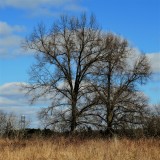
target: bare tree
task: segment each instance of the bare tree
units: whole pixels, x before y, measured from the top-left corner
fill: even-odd
[[[9,134],[14,132],[15,131],[19,129],[19,121],[16,115],[12,113],[6,113],[2,111],[0,111],[0,135],[3,136],[1,135],[9,136]]]
[[[144,126],[144,130],[146,134],[146,136],[149,136],[160,137],[160,124],[159,126],[160,122],[160,103],[158,104],[157,104],[153,106],[151,106],[148,110],[148,112],[146,120]]]
[[[77,126],[86,125],[90,122],[91,125],[95,125],[95,122],[91,121],[91,118],[88,119],[89,110],[97,104],[97,99],[94,98],[94,93],[87,89],[90,82],[91,84],[89,76],[93,66],[95,62],[101,59],[103,53],[102,51],[104,46],[101,31],[98,26],[93,15],[88,21],[86,15],[83,14],[80,18],[63,16],[48,30],[46,28],[43,24],[37,26],[29,38],[27,38],[24,46],[28,49],[30,49],[37,52],[36,57],[37,63],[32,66],[29,74],[30,76],[30,85],[27,86],[28,92],[32,92],[33,98],[32,100],[33,102],[41,97],[46,96],[50,97],[52,104],[46,108],[44,108],[40,114],[40,117],[45,119],[51,125],[61,124],[65,123],[66,128],[69,128],[71,132],[75,131]]]
[[[105,126],[106,130],[111,133],[114,128],[122,127],[127,124],[141,124],[141,120],[143,116],[144,109],[147,104],[147,100],[138,89],[139,84],[144,84],[150,75],[150,67],[146,57],[144,54],[136,55],[134,51],[129,45],[127,41],[115,35],[102,33],[95,20],[94,16],[91,16],[88,22],[86,15],[83,14],[80,18],[63,16],[48,30],[46,28],[43,24],[37,26],[29,38],[27,38],[24,46],[36,52],[36,58],[37,62],[32,66],[29,74],[30,76],[30,81],[27,87],[29,93],[31,92],[33,97],[32,102],[40,98],[45,96],[51,99],[52,102],[50,106],[43,108],[39,115],[40,118],[44,120],[44,122],[55,127],[62,126],[62,128],[73,132],[77,129],[83,127],[94,127],[101,128]]]
[[[3,135],[5,131],[6,125],[6,120],[7,122],[6,118],[7,119],[6,115],[7,114],[1,111],[0,112],[0,135]]]
[[[140,125],[142,121],[143,114],[147,105],[147,99],[138,89],[141,84],[145,84],[151,73],[150,68],[149,62],[144,54],[136,54],[134,50],[130,47],[127,41],[115,35],[110,33],[105,36],[104,37],[105,44],[104,56],[100,61],[95,63],[95,67],[92,73],[92,78],[94,82],[92,86],[93,90],[97,93],[97,98],[100,99],[100,105],[102,106],[102,110],[97,116],[101,117],[103,122],[106,126],[107,132],[111,134],[113,132],[113,128],[121,128],[125,125],[134,125],[132,124]]]

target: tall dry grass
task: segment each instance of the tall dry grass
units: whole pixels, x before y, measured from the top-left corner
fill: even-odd
[[[0,139],[0,160],[160,160],[160,140],[154,139],[142,139],[138,140],[120,139],[105,140],[101,139],[83,140],[72,139],[66,138],[60,137],[62,138],[50,139],[46,140],[40,139],[24,140],[18,141],[20,140],[16,140]]]

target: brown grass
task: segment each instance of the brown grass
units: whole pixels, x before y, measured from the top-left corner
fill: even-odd
[[[105,140],[101,139],[89,140],[79,140],[66,138],[60,137],[62,138],[50,139],[46,140],[40,139],[24,140],[22,141],[16,140],[0,139],[0,160],[160,160],[160,140],[154,139],[144,139],[136,140],[120,139],[122,140],[115,139],[109,140],[105,139]]]

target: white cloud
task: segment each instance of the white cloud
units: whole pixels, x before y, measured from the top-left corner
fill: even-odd
[[[4,58],[13,57],[16,55],[20,55],[22,52],[23,54],[22,49],[21,47],[20,49],[21,40],[22,42],[22,37],[15,35],[11,35],[13,34],[6,36],[5,36],[0,39],[0,58]]]
[[[2,96],[7,95],[11,95],[20,94],[24,94],[25,93],[21,88],[21,86],[27,84],[23,82],[22,83],[18,82],[10,82],[12,83],[7,83],[3,85],[0,86],[0,95],[4,95]]]
[[[23,82],[10,82],[12,83],[8,83],[1,85],[0,86],[0,107],[7,106],[26,106],[30,105],[30,101],[29,101],[33,96],[34,93],[29,95],[26,94],[27,92],[24,87],[28,85],[27,83]],[[51,98],[51,96],[45,96],[47,97],[43,97],[39,99],[35,105],[41,106],[42,105],[49,105],[49,98]]]
[[[0,105],[2,105],[2,106],[14,104],[14,101],[13,101],[9,99],[4,97],[0,97]]]
[[[10,35],[11,33],[24,31],[25,27],[24,29],[24,26],[15,25],[13,26],[8,25],[6,22],[1,22],[0,20],[0,35],[2,36],[6,35]]]
[[[12,35],[4,36],[4,37],[0,39],[0,44],[1,48],[3,45],[4,47],[13,46],[19,45],[22,39],[20,36],[14,35],[10,34]]]
[[[57,12],[58,14],[59,10],[64,11],[82,11],[87,10],[81,6],[78,2],[77,0],[24,0],[2,0],[4,1],[0,1],[0,8],[8,7],[12,7],[21,9],[25,9],[29,11],[28,13],[33,16],[39,16],[43,14],[44,15],[52,15],[52,16]]]
[[[147,53],[145,54],[147,57],[151,66],[151,69],[153,73],[160,73],[160,52],[156,52],[158,53]],[[134,52],[133,57],[130,57],[132,58],[128,60],[131,61],[128,63],[132,64],[134,61],[135,60],[138,58],[141,53],[138,48],[133,48],[133,54]]]
[[[27,54],[29,53],[22,51],[24,50],[20,47],[21,45],[21,43],[23,39],[24,38],[19,35],[19,34],[24,31],[25,31],[25,27],[24,26],[16,25],[9,25],[8,23],[0,21],[0,58],[3,58],[14,57],[18,55],[22,55]]]
[[[24,90],[21,89],[22,84],[26,84],[25,83],[13,82],[11,83],[7,83],[0,86],[0,107],[4,107],[17,106],[27,106],[29,105],[28,98],[25,94]]]
[[[148,53],[150,54],[146,54],[146,55],[148,58],[150,62],[153,73],[160,73],[160,53]]]
[[[69,4],[71,5],[66,5],[65,8],[65,10],[72,11],[86,11],[87,9],[83,7],[76,4]]]
[[[15,82],[11,82],[13,83],[8,83],[1,85],[0,86],[0,110],[1,110],[7,113],[12,113],[20,117],[20,115],[25,115],[27,120],[31,120],[31,127],[39,127],[37,126],[41,124],[39,122],[37,119],[37,112],[40,111],[40,106],[43,104],[45,104],[44,101],[40,100],[38,103],[31,106],[29,100],[29,96],[25,96],[25,92],[26,93],[21,87],[23,85],[27,83]]]
[[[40,124],[39,120],[37,118],[37,113],[40,111],[41,107],[48,107],[49,103],[50,104],[47,97],[43,97],[38,100],[34,105],[30,105],[30,104],[29,100],[31,95],[26,96],[25,92],[27,91],[23,90],[22,85],[27,85],[27,83],[23,82],[10,82],[12,83],[8,83],[1,85],[0,86],[0,110],[1,110],[7,113],[12,113],[19,117],[22,115],[24,115],[26,116],[26,120],[30,120],[31,122],[31,127],[42,127]]]
[[[33,0],[35,1],[31,0],[24,0],[26,1],[22,0],[7,0],[3,1],[0,1],[0,6],[3,7],[7,7],[7,6],[19,8],[33,8],[37,7],[36,8],[41,6],[42,5],[46,4],[47,5],[59,6],[70,2],[75,2],[72,0]]]

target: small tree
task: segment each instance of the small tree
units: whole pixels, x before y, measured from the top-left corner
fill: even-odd
[[[7,119],[6,117],[6,113],[5,113],[1,111],[0,112],[0,135],[2,136],[4,134],[6,126],[6,120],[7,122],[6,118]]]
[[[8,136],[14,132],[14,131],[18,130],[18,128],[19,122],[17,116],[12,113],[6,113],[2,111],[0,111],[0,134],[1,136],[5,135],[3,136]]]
[[[149,136],[160,137],[160,124],[159,126],[160,122],[160,104],[156,104],[158,105],[152,106],[153,107],[149,109],[148,113],[144,126],[144,130],[146,134],[146,136]]]

